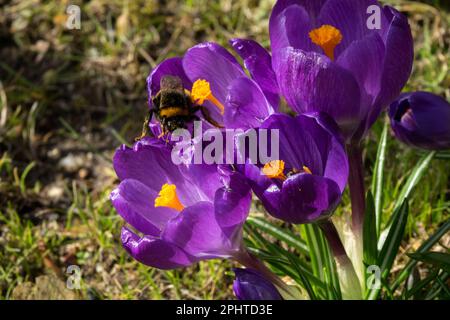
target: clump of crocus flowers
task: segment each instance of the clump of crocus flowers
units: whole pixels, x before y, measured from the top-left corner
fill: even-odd
[[[213,118],[225,128],[248,130],[276,130],[279,134],[280,147],[279,158],[263,163],[246,160],[243,165],[197,164],[173,164],[171,158],[172,145],[161,139],[161,125],[153,118],[150,125],[155,137],[139,140],[132,148],[120,147],[114,157],[114,168],[121,182],[111,195],[111,200],[117,211],[131,227],[123,227],[121,240],[124,247],[136,260],[149,266],[164,269],[186,267],[204,259],[232,259],[248,269],[235,269],[234,292],[239,299],[260,299],[305,298],[304,290],[295,291],[246,248],[242,229],[249,214],[252,192],[272,217],[291,224],[315,224],[320,227],[334,256],[340,278],[343,298],[361,298],[365,283],[355,259],[362,259],[361,244],[366,207],[361,142],[382,111],[391,103],[389,114],[393,130],[401,141],[420,148],[435,149],[449,148],[450,106],[443,99],[427,93],[411,93],[403,95],[395,101],[409,77],[413,59],[413,42],[407,18],[390,6],[382,7],[374,0],[347,0],[325,1],[280,0],[275,3],[270,19],[271,54],[255,41],[246,39],[231,39],[230,44],[243,61],[245,69],[225,47],[212,43],[203,43],[190,48],[184,56],[165,60],[150,73],[147,81],[150,109],[153,97],[160,91],[160,80],[166,75],[179,77],[192,102],[206,107]],[[350,187],[353,223],[350,231],[356,240],[352,249],[347,246],[330,218],[341,201],[347,182]],[[375,4],[380,10],[380,29],[368,29],[366,8]],[[279,107],[283,99],[297,116],[278,113]]]

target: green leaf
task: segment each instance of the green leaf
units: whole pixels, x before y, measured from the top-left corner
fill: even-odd
[[[407,181],[403,187],[398,197],[394,206],[394,212],[396,212],[402,204],[404,200],[410,197],[411,192],[418,183],[428,168],[432,160],[436,153],[436,151],[432,151],[422,157],[417,164],[411,173]],[[391,216],[390,220],[387,224],[385,229],[379,236],[379,240],[378,247],[381,248],[384,244],[387,235],[392,225],[393,220],[393,216]]]
[[[330,272],[328,273],[331,275],[331,279],[326,279],[327,281],[325,282],[330,283],[329,290],[333,290],[333,297],[338,300],[342,300],[342,296],[337,269],[336,263],[334,259],[334,257],[328,244],[326,244],[328,251],[326,255],[328,259],[328,263],[327,264],[329,267]],[[324,239],[325,241],[325,236]]]
[[[278,244],[273,244],[261,235],[256,227],[250,224],[244,226],[247,233],[246,241],[249,251],[267,263],[281,274],[289,276],[301,286],[306,289],[311,299],[317,299],[316,293],[313,291],[315,287],[325,292],[327,286],[325,283],[314,275],[310,267],[306,262],[302,260],[296,255],[288,251]]]
[[[425,295],[425,300],[430,300],[434,299],[443,291],[445,292],[445,296],[440,300],[449,300],[450,298],[450,289],[449,291],[448,286],[446,283],[450,277],[449,273],[442,271],[436,278],[436,280],[428,291],[426,297]]]
[[[305,275],[300,264],[298,262],[298,258],[291,254],[287,256],[289,260],[291,265],[295,268],[299,277],[301,284],[306,290],[311,300],[316,300],[317,298],[313,288],[309,280]]]
[[[384,166],[386,157],[387,143],[388,132],[389,124],[386,120],[384,126],[378,147],[375,165],[373,174],[372,185],[371,189],[373,193],[374,197],[374,201],[376,222],[376,228],[377,236],[380,232],[383,203],[383,193],[384,171]]]
[[[381,282],[385,284],[385,280],[389,274],[394,261],[398,252],[404,233],[407,221],[408,213],[408,199],[405,199],[402,205],[394,212],[392,220],[392,227],[390,228],[383,246],[380,251],[378,258],[378,265],[381,271]],[[377,299],[380,289],[372,289],[369,294],[368,299],[371,300]]]
[[[323,281],[325,279],[323,273],[325,263],[325,259],[323,255],[324,250],[322,241],[320,238],[321,234],[320,233],[320,229],[313,224],[304,224],[302,226],[304,231],[306,235],[308,246],[310,249],[310,255],[312,267],[314,274]]]
[[[280,228],[260,218],[250,217],[247,220],[248,223],[253,226],[283,242],[284,242],[289,246],[308,256],[309,255],[309,251],[308,247],[305,242],[295,235],[289,230]]]
[[[412,253],[408,254],[409,257],[415,260],[416,260],[431,264],[437,267],[442,269],[447,272],[450,273],[450,254],[448,254],[440,252],[427,252],[423,253]]]
[[[321,229],[316,224],[305,224],[301,226],[306,236],[308,246],[310,255],[312,268],[314,275],[327,284],[328,289],[324,293],[326,298],[340,299],[341,295],[338,276],[333,256],[332,257],[331,251]],[[333,295],[330,298],[329,294]]]
[[[390,271],[399,249],[404,233],[407,221],[408,215],[408,199],[405,199],[402,205],[394,212],[392,220],[392,226],[390,229],[385,242],[380,252],[378,260],[378,264],[381,270],[382,279],[386,279]]]
[[[363,257],[365,265],[372,265],[376,264],[377,260],[378,253],[377,248],[377,233],[376,228],[375,213],[374,200],[370,191],[368,191],[366,199],[366,209],[364,217],[363,232]]]
[[[398,197],[397,198],[394,210],[395,211],[400,207],[405,199],[410,197],[411,192],[418,183],[426,171],[437,151],[432,151],[422,157],[417,164],[410,175],[406,183],[403,187]]]
[[[34,161],[30,163],[26,166],[26,167],[21,175],[20,179],[20,183],[19,186],[22,193],[23,194],[27,193],[26,192],[26,183],[25,185],[26,178],[30,172],[36,164]]]
[[[446,150],[442,151],[438,151],[434,157],[435,159],[446,160],[450,159],[450,151],[445,151]],[[417,153],[420,155],[426,154],[428,152],[426,151],[421,151],[421,150]]]
[[[426,252],[432,248],[441,238],[444,235],[450,230],[450,219],[448,219],[442,226],[437,229],[435,233],[431,236],[424,242],[422,244],[416,252],[417,253],[422,253]],[[392,290],[395,290],[408,276],[417,263],[417,260],[410,260],[404,268],[397,277],[392,286]]]

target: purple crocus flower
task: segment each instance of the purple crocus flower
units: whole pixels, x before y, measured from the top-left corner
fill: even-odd
[[[295,117],[279,114],[275,114],[268,117],[257,131],[267,129],[269,133],[273,130],[279,130],[279,159],[263,164],[247,159],[244,171],[249,180],[253,190],[270,214],[275,217],[291,223],[309,223],[323,219],[331,215],[334,209],[339,202],[347,181],[349,169],[343,141],[333,120],[325,114],[306,114]]]
[[[272,66],[275,73],[280,91],[292,109],[299,113],[321,111],[330,114],[338,124],[347,142],[359,142],[373,124],[384,107],[388,106],[398,95],[410,76],[413,58],[413,41],[407,18],[390,6],[381,7],[377,0],[278,0],[273,9],[270,20],[270,29],[271,49],[273,58]]]
[[[247,51],[243,52],[245,64],[252,77],[248,77],[244,69],[232,54],[220,45],[210,42],[197,45],[189,49],[183,57],[176,57],[165,60],[154,69],[147,78],[147,85],[150,107],[152,107],[151,99],[159,92],[161,78],[166,75],[176,76],[181,79],[184,87],[190,94],[192,100],[195,104],[205,106],[214,120],[228,128],[241,128],[245,129],[259,126],[262,121],[278,107],[279,97],[274,74],[270,66],[271,58],[265,49],[255,43]],[[161,132],[158,124],[153,123],[150,127],[156,136]],[[259,57],[255,63],[249,62],[255,56]]]
[[[236,278],[233,283],[233,290],[238,300],[283,300],[280,294],[274,285],[253,269],[248,269],[235,268],[234,271]]]
[[[391,126],[397,138],[401,141],[411,146],[425,149],[436,150],[450,149],[450,105],[446,100],[439,96],[426,92],[411,92],[403,94],[395,101],[390,106],[389,113]]]
[[[111,200],[118,213],[135,229],[145,236],[141,237],[129,228],[123,227],[121,237],[123,246],[135,259],[147,265],[162,269],[169,269],[186,266],[203,259],[228,258],[242,255],[242,226],[248,214],[251,201],[250,188],[241,174],[213,165],[174,165],[171,159],[171,147],[163,142],[153,138],[145,138],[136,143],[132,149],[124,146],[118,149],[114,157],[114,168],[122,183],[111,193]]]

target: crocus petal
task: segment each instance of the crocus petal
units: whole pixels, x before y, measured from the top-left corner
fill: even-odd
[[[317,17],[323,5],[327,0],[317,0],[313,1],[309,0],[277,0],[275,5],[272,10],[272,15],[277,15],[283,11],[288,7],[293,5],[297,5],[302,7],[307,11],[309,15],[313,17]]]
[[[387,6],[384,11],[389,13],[392,17],[385,41],[386,53],[381,81],[382,85],[381,90],[369,116],[365,127],[368,128],[374,123],[381,111],[391,103],[400,93],[410,76],[412,69],[414,54],[413,40],[411,30],[407,18],[392,7]]]
[[[263,277],[258,273],[254,270],[250,269],[233,268],[236,278],[233,283],[233,290],[236,296],[240,300],[282,300],[281,296],[274,285]]]
[[[225,186],[217,190],[215,196],[214,203],[216,220],[226,234],[227,233],[230,238],[233,238],[232,233],[240,229],[235,227],[242,225],[246,219],[248,215],[251,203],[251,197],[250,186],[249,186],[246,178],[241,173],[233,172],[227,177]]]
[[[133,179],[140,181],[151,189],[156,191],[160,190],[162,185],[169,182],[175,183],[181,181],[182,177],[177,167],[169,160],[171,159],[170,148],[157,140],[152,138],[148,138],[136,142],[132,148],[122,145],[116,152],[113,161],[114,168],[120,180]],[[172,181],[168,181],[168,177],[171,177]]]
[[[271,114],[274,113],[274,110],[266,98],[260,87],[252,80],[246,77],[240,77],[231,82],[229,86],[229,92],[225,106],[224,123],[227,128],[237,128],[245,130],[247,129],[259,127],[264,120]]]
[[[341,192],[337,184],[330,179],[315,175],[303,173],[304,174],[298,174],[287,179],[283,184],[279,211],[275,212],[276,217],[288,222],[295,223],[308,223],[316,221],[320,218],[324,218],[330,215],[340,200]]]
[[[272,68],[272,63],[270,54],[258,43],[256,41],[243,39],[233,39],[229,42],[233,48],[240,56],[243,60],[245,66],[255,81],[261,88],[270,104],[276,109],[279,103],[279,90],[275,74]]]
[[[154,204],[155,199],[158,195],[155,191],[148,188],[147,186],[136,180],[126,179],[112,192],[110,198],[114,207],[122,217],[127,222],[139,231],[147,235],[159,236],[160,232],[164,227],[168,220],[176,216],[178,212],[172,209],[163,207],[155,207]]]
[[[197,261],[196,259],[189,255],[181,249],[172,244],[165,242],[165,241],[147,236],[141,238],[126,227],[122,227],[121,237],[122,245],[133,258],[146,265],[160,269],[171,269],[188,266]]]
[[[141,182],[151,189],[158,192],[160,191],[162,186],[167,183],[174,184],[177,188],[177,194],[181,202],[184,206],[188,206],[199,201],[210,200],[213,196],[208,197],[201,188],[195,187],[191,181],[186,179],[180,171],[180,167],[177,166],[172,162],[171,147],[164,142],[154,138],[147,138],[136,142],[132,149],[124,145],[116,151],[113,161],[114,168],[120,180],[131,179],[137,180]]]
[[[276,66],[274,66],[281,91],[291,107],[298,113],[315,112],[319,111],[327,113],[335,119],[346,138],[350,137],[359,124],[360,120],[360,91],[359,86],[353,75],[348,71],[333,62],[323,55],[312,52],[306,52],[291,48],[287,48],[282,50]]]
[[[254,193],[261,201],[263,205],[270,214],[275,213],[279,210],[279,206],[281,195],[281,187],[271,179],[267,178],[266,176],[261,173],[261,168],[258,166],[253,164],[247,163],[244,168],[245,175],[248,179]]]
[[[321,24],[326,24],[331,25],[339,29],[343,37],[341,43],[335,48],[335,56],[337,57],[347,48],[351,45],[353,41],[360,40],[370,33],[376,33],[381,32],[386,29],[389,24],[378,1],[374,0],[328,0],[322,7],[319,18]],[[381,29],[372,30],[368,28],[367,21],[370,15],[367,12],[367,8],[374,5],[380,7],[380,25]]]
[[[278,55],[281,50],[287,47],[291,47],[308,51],[317,50],[310,40],[308,35],[312,28],[312,24],[308,13],[305,8],[296,4],[286,7],[281,11],[278,10],[280,0],[275,6],[270,18],[269,29],[272,54],[275,60],[279,59]]]
[[[215,191],[223,186],[220,180],[220,176],[217,170],[217,166],[213,165],[203,164],[189,164],[180,166],[180,170],[185,179],[191,183],[196,186],[205,194],[206,198],[203,198],[203,200],[208,200],[213,201],[215,195]]]
[[[297,117],[300,126],[305,131],[309,132],[314,139],[317,147],[321,155],[322,162],[324,167],[323,176],[336,182],[343,193],[347,182],[349,171],[349,166],[344,143],[339,131],[337,125],[331,117],[324,113],[313,113],[311,114],[304,114]]]
[[[441,150],[450,149],[450,103],[441,97],[427,92],[413,92],[403,94],[395,101],[391,105],[389,109],[389,114],[392,128],[397,139],[411,146],[424,149],[435,150]]]
[[[385,54],[385,47],[381,36],[377,33],[372,33],[362,39],[354,41],[339,57],[337,61],[337,64],[350,71],[359,83],[362,95],[361,99],[362,103],[361,104],[367,109],[362,111],[363,115],[367,114],[369,106],[371,106],[375,97],[379,93],[381,85],[381,79],[382,69],[379,67],[383,65],[383,61]]]
[[[203,259],[224,257],[230,257],[234,251],[239,249],[240,242],[234,243],[222,231],[215,217],[215,209],[213,204],[208,202],[200,202],[185,209],[175,218],[169,221],[165,229],[162,234],[162,239],[178,246],[191,255]]]
[[[199,79],[203,79],[209,82],[211,86],[211,90],[216,99],[225,105],[227,93],[227,89],[233,80],[239,77],[245,76],[244,72],[237,61],[227,50],[215,43],[204,43],[193,47],[187,51],[183,59],[183,66],[186,73],[193,82]],[[209,103],[209,102],[205,102],[211,114],[214,119],[221,119],[220,111]]]
[[[161,78],[165,75],[177,76],[181,79],[184,87],[189,90],[191,89],[192,85],[191,81],[189,80],[184,71],[182,64],[182,58],[179,57],[169,58],[170,59],[165,60],[156,67],[150,74],[147,79],[147,86],[149,101],[149,105],[151,105],[151,98],[155,96],[160,90],[160,82]]]
[[[295,118],[280,114],[271,115],[262,125],[259,130],[268,129],[272,131],[278,128],[280,141],[279,154],[279,159],[285,162],[284,173],[287,179],[271,179],[261,173],[261,164],[252,164],[249,160],[245,165],[243,172],[248,179],[253,191],[270,214],[285,221],[295,223],[309,223],[330,215],[339,201],[346,184],[349,171],[348,162],[343,141],[338,131],[336,123],[327,115],[323,113],[301,114]],[[309,171],[304,170],[304,166],[308,167]]]
[[[323,163],[321,155],[316,143],[316,137],[312,136],[308,130],[308,128],[311,124],[307,124],[308,119],[304,119],[303,123],[297,118],[282,114],[273,114],[264,122],[260,129],[267,129],[269,132],[273,130],[279,130],[279,159],[284,161],[288,170],[296,169],[301,170],[305,165],[315,174],[323,175],[323,172],[325,163]],[[321,143],[327,141],[319,141]],[[304,127],[305,123],[307,127]],[[309,121],[314,122],[314,120]]]

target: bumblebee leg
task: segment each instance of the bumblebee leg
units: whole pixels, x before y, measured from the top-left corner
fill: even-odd
[[[161,134],[157,137],[158,139],[162,137],[167,133],[166,128],[166,119],[167,118],[163,117],[160,122],[161,132]]]
[[[151,119],[153,115],[153,109],[150,109],[144,121],[142,129],[141,134],[140,136],[135,138],[134,140],[137,141],[141,140],[143,138],[148,135],[149,131],[149,124]]]
[[[202,114],[206,121],[207,121],[213,125],[214,126],[218,128],[225,128],[223,127],[225,126],[221,125],[213,119],[211,118],[209,110],[205,107],[203,106],[199,106],[199,110],[200,109]]]

